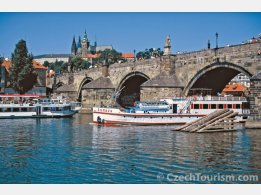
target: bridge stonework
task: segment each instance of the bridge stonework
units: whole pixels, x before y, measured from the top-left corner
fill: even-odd
[[[257,43],[253,44],[246,44],[238,45],[216,49],[211,49],[193,52],[181,54],[176,54],[175,65],[175,70],[176,74],[186,86],[192,78],[198,72],[205,67],[217,61],[224,62],[232,63],[241,67],[249,71],[252,75],[256,73],[261,70],[260,57],[258,54],[258,51],[261,47],[261,43]]]
[[[122,84],[126,79],[136,75],[137,74],[143,74],[145,78],[151,80],[163,72],[167,73],[169,75],[175,75],[182,84],[183,86],[175,89],[166,87],[162,91],[167,94],[187,95],[190,88],[205,74],[221,67],[225,70],[230,70],[238,73],[242,72],[250,76],[257,74],[261,69],[261,55],[257,53],[261,48],[261,39],[257,43],[237,45],[215,49],[209,49],[192,52],[176,54],[177,55],[164,56],[152,59],[110,65],[107,70],[107,75],[104,75],[104,67],[90,69],[75,73],[69,73],[57,76],[56,82],[73,85],[78,94],[85,82],[86,78],[94,80],[102,76],[108,76],[110,79],[116,91],[119,90]],[[154,100],[158,98],[162,98],[165,95],[159,91],[158,86],[150,90],[155,92],[151,100]],[[145,100],[149,100],[149,95],[141,94],[141,99],[146,96]],[[216,82],[223,79],[221,78],[216,78]],[[141,93],[146,93],[147,90],[141,90]],[[156,91],[160,92],[157,95]]]

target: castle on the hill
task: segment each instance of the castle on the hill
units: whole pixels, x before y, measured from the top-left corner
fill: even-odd
[[[95,41],[93,46],[92,44],[91,46],[90,41],[87,36],[86,29],[82,40],[80,36],[79,35],[79,39],[77,44],[76,45],[75,36],[73,38],[71,49],[71,55],[76,56],[76,55],[79,56],[83,57],[87,55],[88,54],[95,54],[99,51],[104,51],[102,50],[108,49],[112,50],[114,48],[110,45],[104,45],[98,46],[96,40]]]

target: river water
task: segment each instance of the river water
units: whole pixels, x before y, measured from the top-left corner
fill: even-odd
[[[73,118],[65,119],[42,119],[0,120],[1,127],[0,144],[0,183],[78,183],[151,183],[155,184],[162,183],[260,183],[261,173],[261,130],[246,130],[241,128],[236,132],[196,134],[171,131],[174,126],[145,126],[101,127],[90,125],[91,115],[76,114]],[[237,179],[220,179],[224,175],[236,177],[243,175],[244,181]],[[251,175],[259,178],[251,181]],[[203,175],[208,176],[208,180],[204,179]],[[209,176],[214,176],[219,179],[213,179]]]

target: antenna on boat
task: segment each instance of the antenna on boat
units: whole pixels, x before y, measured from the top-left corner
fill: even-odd
[[[115,90],[114,98],[117,99],[120,95],[121,91],[126,87],[124,86],[119,90],[117,91]]]

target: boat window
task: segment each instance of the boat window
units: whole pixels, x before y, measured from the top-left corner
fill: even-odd
[[[194,104],[194,109],[199,109],[199,104]]]
[[[56,111],[62,111],[62,107],[56,107]]]
[[[44,112],[49,111],[50,111],[50,107],[44,107],[43,110]]]
[[[64,110],[71,110],[71,107],[70,106],[66,106],[65,108],[64,106]]]
[[[21,108],[21,112],[27,112],[28,109],[26,108]]]
[[[227,104],[227,108],[229,109],[232,109],[232,104]]]
[[[216,109],[216,104],[211,104],[211,109]]]
[[[35,112],[34,108],[29,108],[29,110],[28,108],[29,112]]]
[[[203,109],[208,109],[208,104],[203,104]]]
[[[0,112],[3,112],[2,108],[0,108]]]
[[[240,104],[236,104],[236,109],[240,109],[241,107],[241,105]]]
[[[11,112],[11,108],[6,108],[4,112]]]
[[[13,112],[19,112],[19,108],[13,108]]]
[[[223,109],[224,107],[224,105],[222,104],[218,104],[218,109]]]

